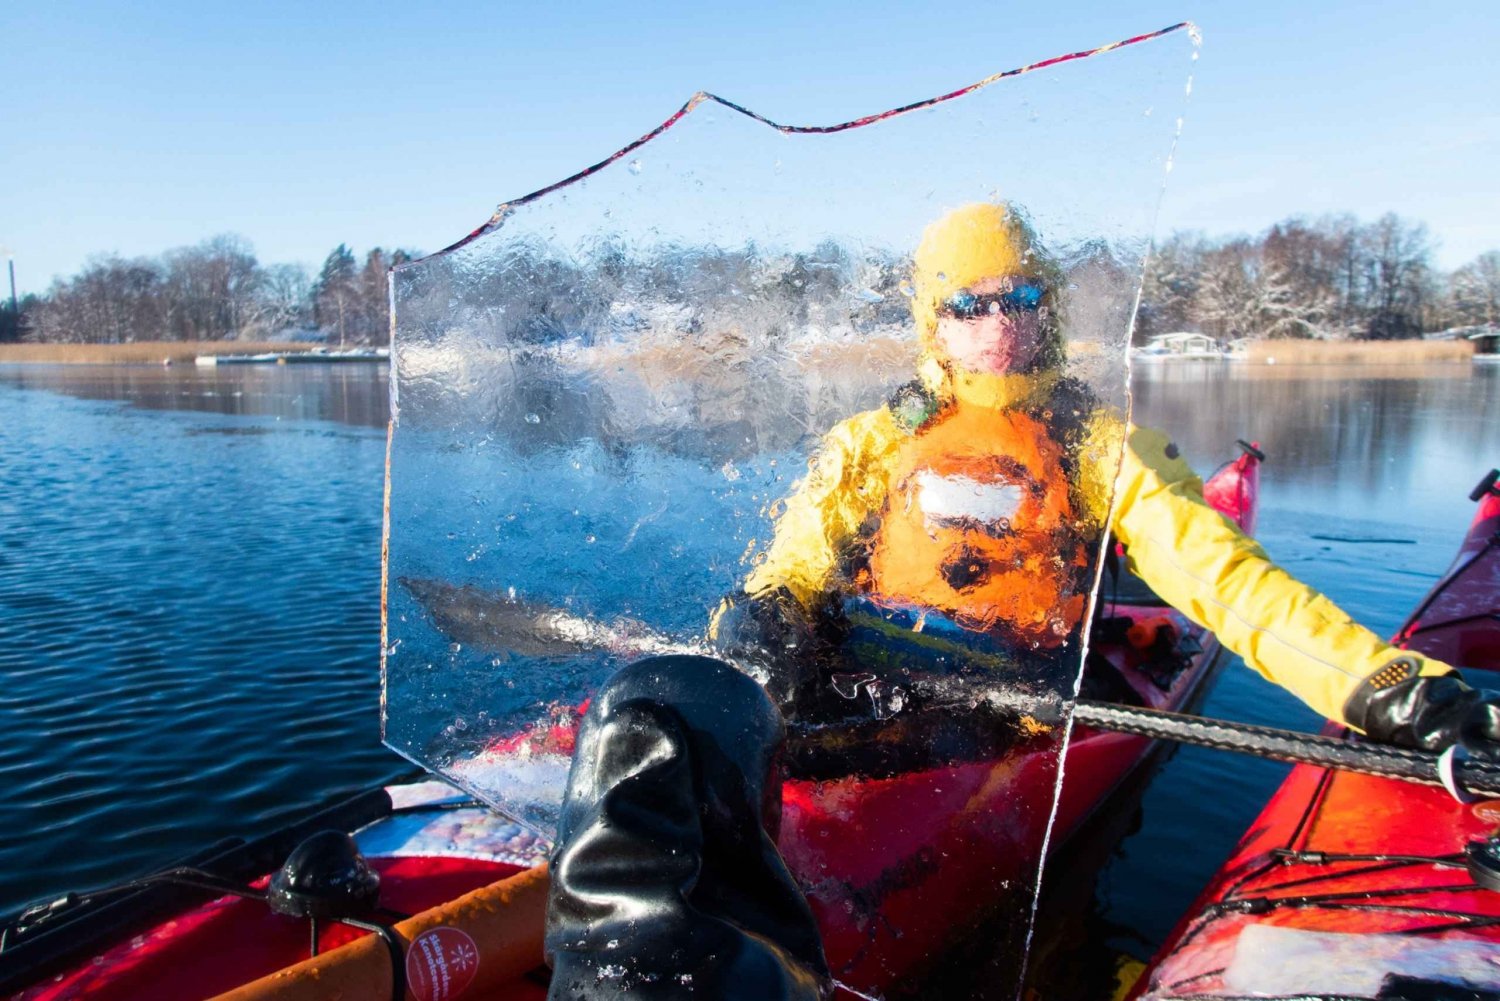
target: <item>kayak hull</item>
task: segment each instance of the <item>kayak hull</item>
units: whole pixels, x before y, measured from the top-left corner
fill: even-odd
[[[1463,803],[1441,788],[1299,764],[1291,772],[1154,959],[1131,997],[1157,999],[1255,996],[1424,997],[1492,997],[1500,988],[1500,894],[1476,885],[1463,856],[1468,845],[1493,838],[1500,823],[1500,801]],[[1492,493],[1483,499],[1453,566],[1395,637],[1398,644],[1463,665],[1471,684],[1496,688],[1500,657],[1500,497]],[[1354,740],[1347,729],[1330,724],[1323,733]]]

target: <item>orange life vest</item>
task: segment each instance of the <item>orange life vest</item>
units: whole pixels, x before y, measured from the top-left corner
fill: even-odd
[[[971,629],[996,632],[1033,649],[1058,647],[1075,631],[1085,608],[1088,536],[1071,499],[1064,449],[1041,420],[1019,409],[1005,410],[959,405],[922,426],[902,445],[893,465],[890,486],[878,526],[870,542],[869,562],[861,583],[875,600],[935,609]]]

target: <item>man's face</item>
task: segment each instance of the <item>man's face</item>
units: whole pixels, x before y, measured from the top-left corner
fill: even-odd
[[[1027,278],[988,278],[968,286],[967,292],[979,300],[980,308],[971,315],[940,308],[935,335],[937,346],[959,366],[972,372],[999,375],[1023,371],[1031,364],[1041,346],[1043,321],[1046,317],[1046,307],[1034,302],[1030,308],[1018,308],[1013,305],[986,304],[986,299],[1032,283]]]

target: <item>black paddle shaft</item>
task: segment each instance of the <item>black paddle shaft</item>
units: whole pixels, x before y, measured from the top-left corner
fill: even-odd
[[[1325,736],[1081,699],[1076,704],[1074,720],[1089,727],[1173,741],[1278,760],[1346,770],[1440,786],[1444,786],[1439,769],[1440,754]],[[1453,775],[1459,786],[1476,797],[1500,799],[1500,763],[1472,760],[1453,761]]]

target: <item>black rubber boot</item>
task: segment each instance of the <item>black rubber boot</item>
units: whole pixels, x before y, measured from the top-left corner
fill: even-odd
[[[778,756],[785,734],[782,718],[758,684],[727,665],[710,658],[678,656],[645,660],[620,671],[598,692],[581,725],[563,806],[552,864],[545,950],[554,972],[549,998],[817,999],[828,996],[831,984],[813,916],[774,846],[781,809]]]

